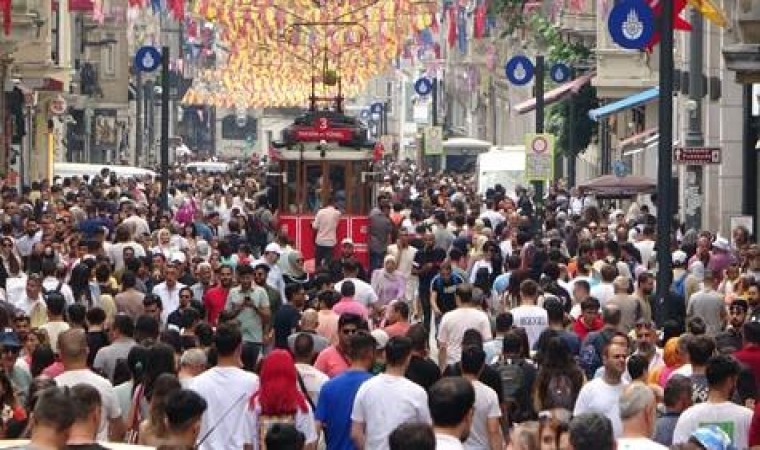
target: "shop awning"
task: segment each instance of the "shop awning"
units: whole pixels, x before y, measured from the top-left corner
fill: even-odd
[[[547,105],[554,103],[571,94],[576,94],[583,86],[591,81],[596,74],[592,71],[591,73],[581,76],[572,81],[563,84],[551,90],[547,91],[544,95],[544,104]],[[532,98],[518,104],[514,108],[520,115],[535,110],[536,106],[536,98]]]
[[[654,87],[610,103],[595,109],[591,110],[588,114],[591,119],[595,121],[598,121],[618,112],[633,108],[656,100],[659,95],[659,87]]]
[[[618,142],[618,149],[623,149],[629,146],[632,146],[636,144],[639,144],[647,138],[654,135],[658,133],[658,127],[647,129],[639,133],[633,135]]]

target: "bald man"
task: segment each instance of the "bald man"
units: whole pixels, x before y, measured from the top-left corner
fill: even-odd
[[[308,333],[312,336],[314,343],[314,351],[316,355],[329,346],[329,341],[325,338],[317,333],[317,328],[319,324],[318,313],[315,309],[307,309],[302,313],[300,323],[300,330],[292,334],[288,337],[288,347],[293,353],[296,337],[302,333]]]
[[[58,340],[58,347],[62,363],[65,371],[55,379],[57,385],[71,387],[81,384],[87,384],[97,389],[100,395],[102,412],[97,437],[97,441],[119,441],[123,440],[125,429],[119,402],[112,384],[105,378],[91,371],[87,365],[88,346],[85,331],[80,329],[71,329],[60,334]]]

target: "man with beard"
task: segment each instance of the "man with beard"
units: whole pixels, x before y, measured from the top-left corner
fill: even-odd
[[[730,303],[728,317],[729,325],[725,331],[717,334],[715,338],[718,348],[727,350],[729,353],[741,350],[743,342],[742,327],[747,317],[748,305],[747,301],[741,298],[736,298]]]
[[[419,280],[419,307],[421,307],[423,315],[423,322],[428,329],[431,329],[432,308],[431,305],[431,283],[438,273],[440,266],[446,257],[446,253],[442,250],[435,247],[435,235],[431,232],[427,231],[424,235],[423,240],[423,248],[418,251],[415,255],[412,271],[412,275],[418,276]],[[419,313],[419,308],[416,312]]]
[[[472,427],[473,416],[472,412],[476,402],[476,393],[471,382],[463,377],[447,377],[441,379],[432,386],[428,398],[428,403],[434,426],[437,450],[464,450],[463,442],[467,441]]]
[[[622,432],[622,425],[619,408],[619,400],[626,384],[621,378],[626,369],[627,348],[617,343],[612,343],[604,348],[603,353],[604,375],[596,378],[584,385],[579,394],[572,415],[577,416],[584,413],[595,412],[603,414],[612,421],[615,436],[619,437]]]

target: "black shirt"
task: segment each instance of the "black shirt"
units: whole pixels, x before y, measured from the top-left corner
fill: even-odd
[[[438,365],[434,363],[431,359],[415,355],[411,357],[410,363],[404,376],[428,391],[432,385],[442,377]]]
[[[419,295],[425,298],[430,298],[430,285],[433,278],[438,274],[439,266],[446,258],[446,252],[438,248],[427,249],[423,248],[415,254],[414,263],[414,267],[420,270],[419,276]],[[428,263],[433,263],[433,268],[425,273],[421,271],[423,266]]]
[[[86,334],[89,352],[88,355],[88,366],[92,367],[95,357],[99,349],[108,345],[109,345],[109,339],[107,333],[104,331],[91,331]]]
[[[274,315],[273,324],[275,343],[275,348],[288,349],[288,336],[294,332],[297,328],[301,317],[301,312],[291,304],[283,304]]]
[[[84,444],[68,445],[64,448],[67,450],[109,450],[108,447],[105,447],[97,443],[92,443],[90,444]]]

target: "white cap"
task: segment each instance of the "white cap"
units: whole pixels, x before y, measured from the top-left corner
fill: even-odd
[[[380,350],[385,348],[387,344],[390,339],[389,335],[384,330],[380,329],[376,329],[371,332],[372,337],[376,340],[376,349]]]
[[[675,265],[681,265],[686,263],[688,256],[684,251],[680,250],[677,250],[672,253],[672,263]]]
[[[265,253],[270,252],[277,253],[275,254],[281,255],[282,252],[280,246],[276,243],[269,243],[265,248]]]
[[[173,262],[185,263],[187,259],[185,254],[182,252],[173,252],[170,256],[170,261]]]

